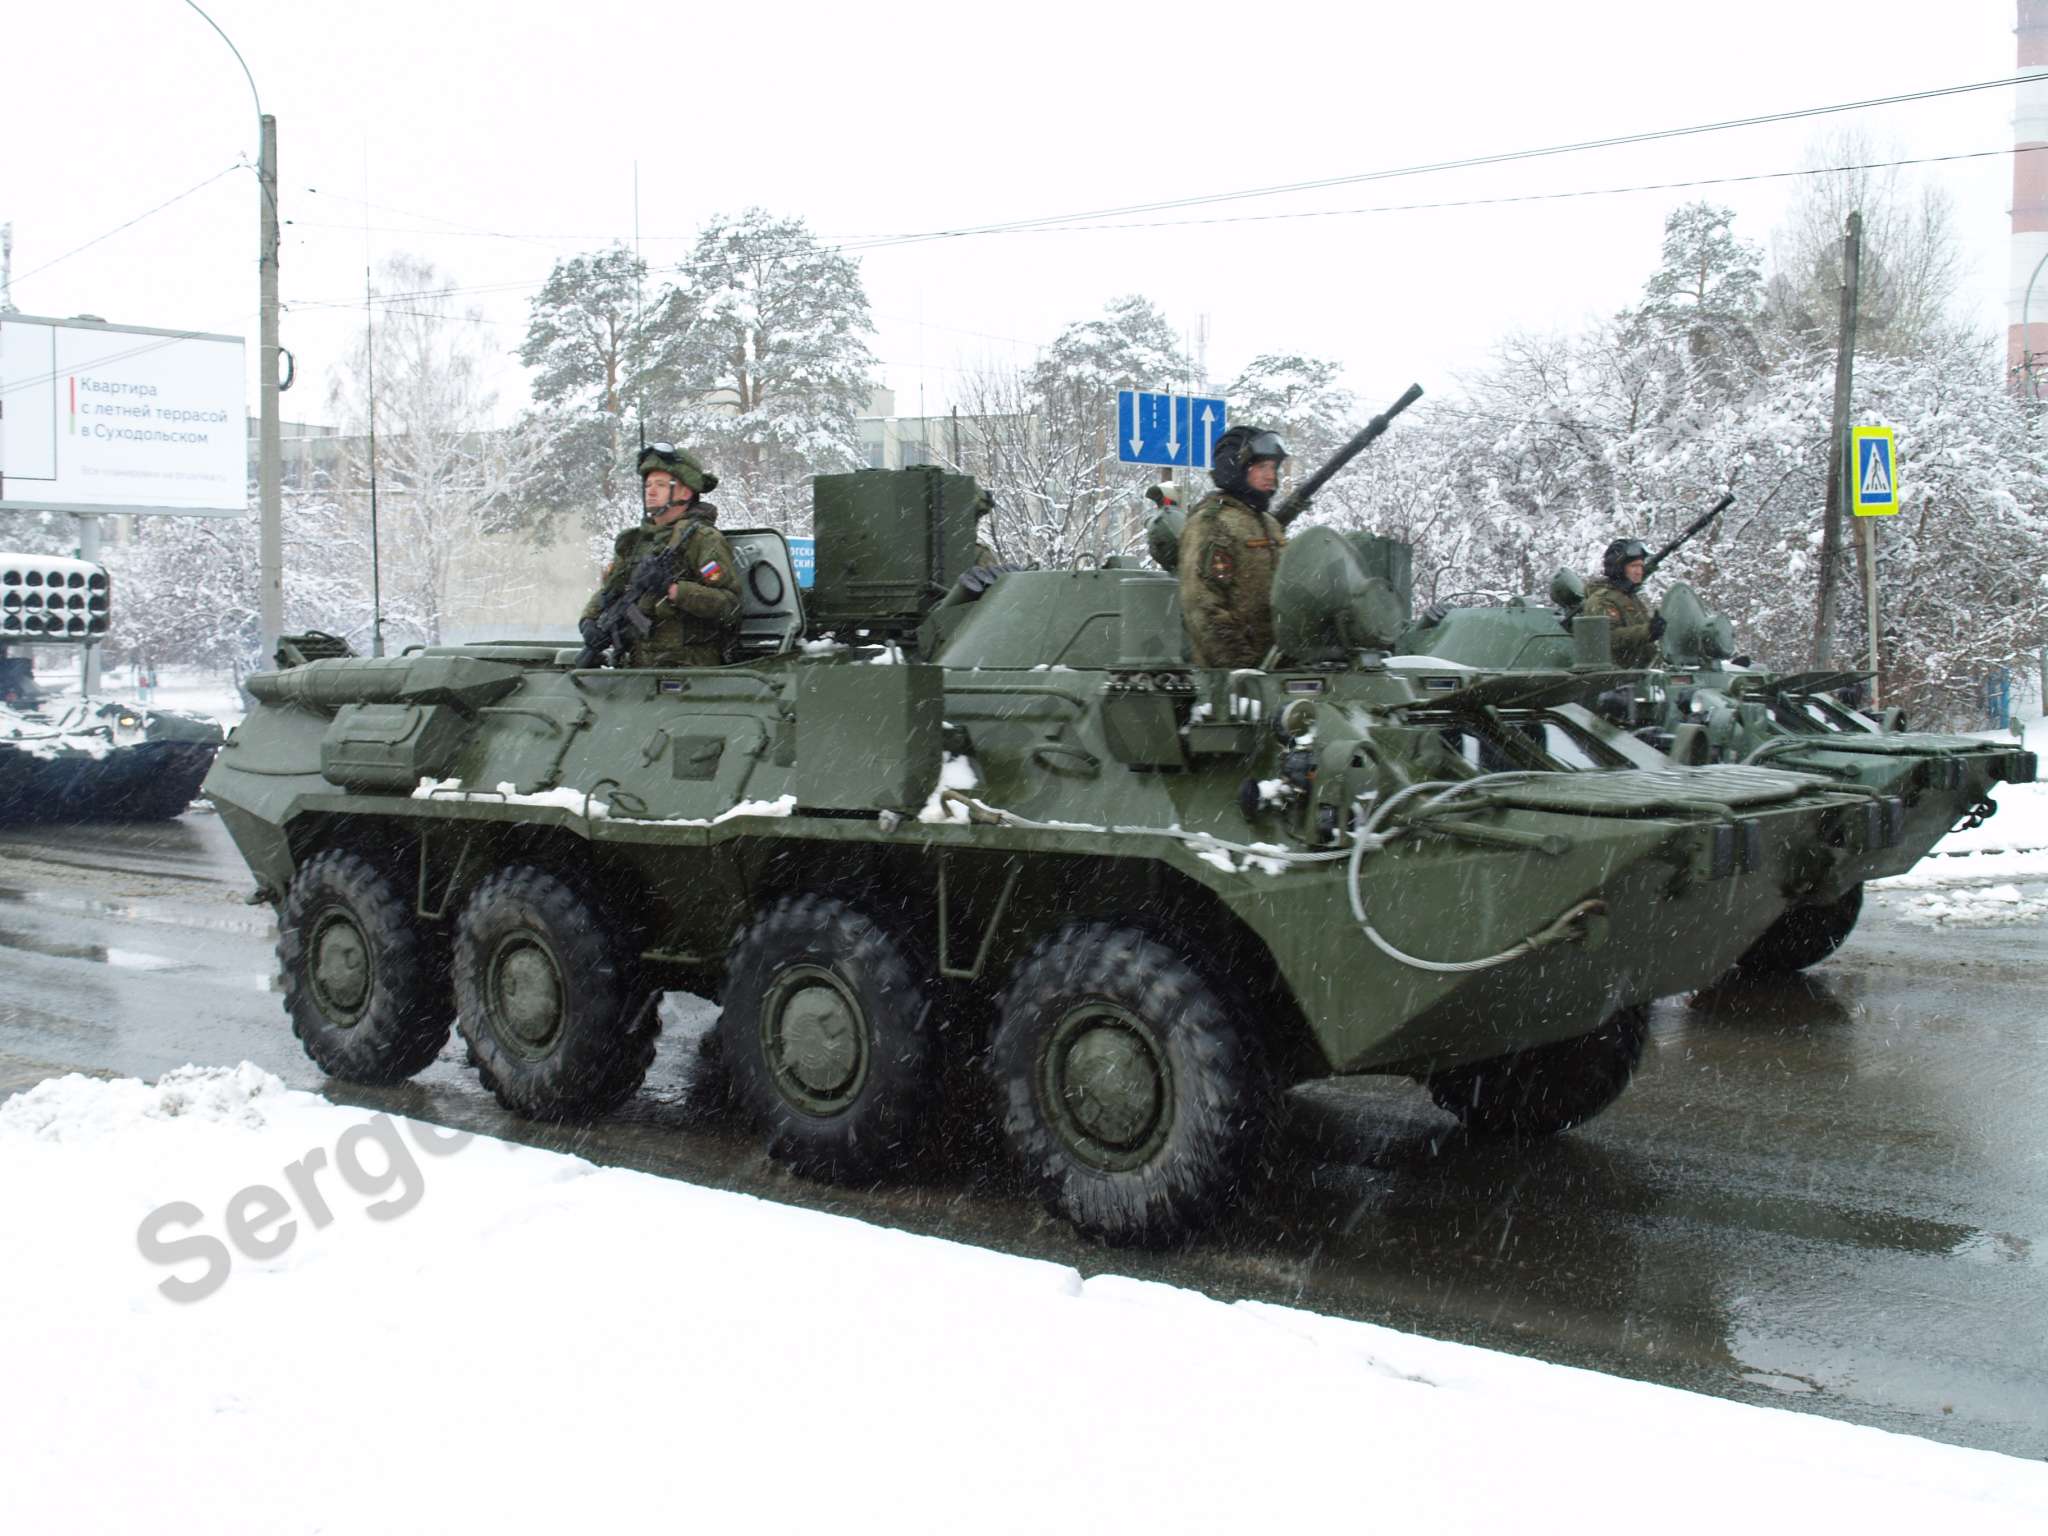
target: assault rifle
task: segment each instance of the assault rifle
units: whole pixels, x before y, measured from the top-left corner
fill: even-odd
[[[1385,412],[1373,417],[1368,424],[1337,450],[1325,464],[1290,493],[1273,512],[1276,521],[1284,527],[1304,511],[1315,494],[1355,457],[1386,431],[1392,420],[1423,395],[1422,387],[1415,383]]]
[[[634,641],[647,635],[653,629],[654,619],[640,606],[640,599],[652,594],[659,598],[677,579],[675,571],[675,548],[648,555],[640,559],[619,595],[606,604],[596,618],[586,621],[582,630],[585,646],[575,662],[580,669],[602,666],[609,651],[612,666],[623,666]]]
[[[1699,517],[1674,539],[1648,558],[1644,564],[1643,581],[1647,582],[1663,561],[1705,528],[1725,511],[1736,499],[1732,491],[1727,493],[1707,512]]]

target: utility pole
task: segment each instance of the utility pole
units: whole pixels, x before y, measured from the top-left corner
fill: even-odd
[[[11,223],[0,224],[0,313],[13,313],[15,308],[11,296],[11,274],[12,228]]]
[[[283,621],[282,580],[280,379],[279,240],[276,119],[272,115],[262,114],[258,173],[260,209],[259,271],[260,279],[259,569],[259,627],[263,662],[268,663],[277,647]]]
[[[1843,248],[1843,278],[1840,301],[1838,349],[1824,517],[1818,609],[1813,650],[1814,666],[1823,667],[1830,664],[1835,607],[1835,585],[1841,561],[1841,527],[1847,471],[1846,456],[1853,364],[1862,220],[1859,212],[1849,213]]]

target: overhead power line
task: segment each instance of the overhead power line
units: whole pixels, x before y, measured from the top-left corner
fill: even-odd
[[[1493,152],[1468,157],[1233,191],[1199,194],[1068,214],[1053,215],[931,232],[908,239],[941,239],[1159,211],[1278,195],[1616,148],[1915,102],[2016,85],[2039,75],[2021,75],[1860,100],[1787,110],[1701,124],[1631,133],[1533,148]]]
[[[1509,194],[1490,197],[1332,209],[1299,210],[1193,218],[1062,225],[1012,232],[1056,234],[1102,230],[1137,230],[1470,208],[1679,190],[1925,165],[2008,156],[2048,149],[2048,144],[2031,144],[1997,149],[1768,172],[1762,172],[1541,193]]]
[[[1086,223],[987,230],[988,234],[1054,234],[1136,230],[1461,209],[1670,191],[1994,158],[2048,149],[2048,145],[2037,144],[1988,150],[1682,180],[1478,198],[1190,218]],[[379,303],[513,292],[529,292],[545,284],[545,278],[379,295]],[[831,249],[844,254],[921,241],[929,235],[855,237]],[[674,275],[729,266],[724,258],[706,262],[683,262],[648,269],[654,275]],[[295,301],[285,307],[301,311],[329,308],[352,308],[362,300],[350,299]],[[468,317],[450,315],[438,318],[461,320]]]
[[[17,275],[12,280],[17,283],[47,271],[64,261],[127,230],[228,175],[248,167],[239,161],[208,177],[191,187],[119,225],[48,261],[26,273]]]

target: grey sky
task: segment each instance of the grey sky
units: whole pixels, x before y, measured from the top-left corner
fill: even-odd
[[[643,253],[654,267],[678,260],[707,216],[757,203],[836,240],[908,233],[1305,180],[1981,81],[2013,74],[2012,0],[1869,0],[1853,8],[1737,0],[1706,9],[1643,3],[1272,6],[651,5],[214,0],[206,8],[239,48],[280,127],[284,329],[304,385],[285,400],[286,418],[322,418],[325,374],[359,325],[365,251],[422,253],[467,289],[501,357],[522,335],[528,298],[557,256],[632,237],[637,159]],[[1143,216],[1240,220],[1159,228],[1020,233],[883,247],[861,256],[878,329],[874,347],[903,410],[943,410],[962,366],[1018,360],[1116,294],[1143,291],[1189,332],[1207,315],[1211,372],[1221,380],[1260,350],[1332,355],[1374,409],[1413,378],[1440,393],[1508,330],[1569,327],[1630,300],[1655,259],[1665,211],[1699,195],[1736,207],[1738,232],[1765,243],[1793,188],[1784,181],[1452,209],[1252,221],[1246,216],[1586,190],[1797,169],[1814,134],[1855,122],[1883,149],[1923,157],[2009,149],[2013,91],[2005,89],[1808,122]],[[256,152],[250,93],[228,49],[181,0],[16,6],[5,23],[0,219],[15,224],[15,303],[30,311],[255,337],[255,188],[249,171],[229,175],[82,254],[44,264]],[[1988,330],[2004,327],[2009,156],[1929,168],[1953,192],[1975,310]],[[520,403],[522,370],[505,360],[501,415]]]

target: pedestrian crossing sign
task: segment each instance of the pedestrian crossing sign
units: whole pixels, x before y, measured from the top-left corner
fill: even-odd
[[[1852,509],[1856,516],[1895,515],[1899,508],[1894,434],[1892,427],[1864,426],[1851,429]]]

